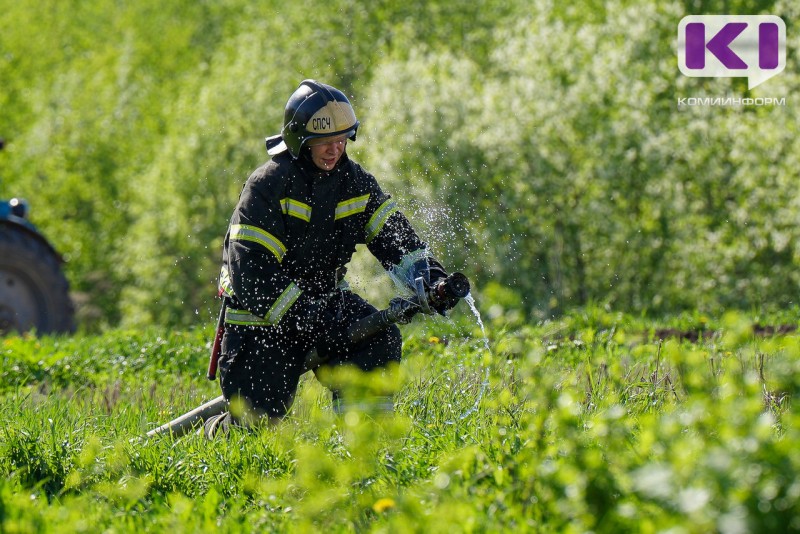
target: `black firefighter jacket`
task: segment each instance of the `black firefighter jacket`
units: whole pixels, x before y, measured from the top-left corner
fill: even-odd
[[[229,300],[226,324],[261,326],[275,325],[311,314],[321,300],[346,283],[343,279],[345,268],[359,244],[364,244],[394,278],[410,285],[419,274],[446,276],[440,264],[434,259],[389,195],[382,192],[375,178],[344,154],[337,166],[330,172],[320,170],[305,156],[294,160],[286,152],[279,154],[252,173],[245,184],[225,238],[219,288]]]

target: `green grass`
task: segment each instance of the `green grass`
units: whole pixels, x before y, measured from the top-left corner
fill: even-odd
[[[464,314],[453,323],[427,321],[405,328],[405,362],[382,377],[343,376],[351,393],[395,393],[396,409],[392,415],[353,411],[338,417],[331,410],[328,392],[306,376],[290,415],[276,427],[234,432],[227,440],[206,441],[199,436],[144,438],[145,432],[218,395],[218,385],[204,379],[210,329],[176,332],[154,329],[145,332],[119,331],[65,338],[8,337],[0,340],[0,532],[252,532],[371,531],[382,532],[589,532],[783,532],[800,530],[800,500],[797,393],[800,388],[800,339],[794,334],[769,337],[752,336],[754,318],[736,315],[713,319],[691,316],[655,321],[594,310],[529,326],[495,317],[486,324],[492,353],[486,351],[479,328]],[[695,343],[674,338],[659,340],[652,333],[667,327],[711,331]]]

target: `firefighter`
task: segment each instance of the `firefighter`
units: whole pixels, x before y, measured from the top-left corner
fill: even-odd
[[[306,357],[312,350],[324,364],[313,369],[318,378],[338,396],[335,385],[325,383],[319,372],[325,366],[353,365],[367,373],[401,360],[402,337],[395,324],[359,343],[350,343],[346,332],[352,323],[378,310],[350,289],[344,275],[357,244],[365,244],[394,280],[411,288],[420,276],[427,287],[448,276],[443,267],[433,256],[389,195],[382,191],[375,178],[347,156],[346,145],[355,139],[360,124],[347,97],[337,88],[312,80],[304,80],[286,103],[282,132],[265,140],[271,159],[252,173],[243,187],[224,241],[220,288],[224,303],[224,332],[219,360],[220,384],[226,401],[242,400],[248,415],[277,420],[287,413],[306,365]],[[206,421],[205,433],[209,437],[233,424],[246,424],[245,417],[227,412]],[[396,311],[406,324],[420,308],[409,305]],[[442,314],[456,302],[441,303],[436,311]]]

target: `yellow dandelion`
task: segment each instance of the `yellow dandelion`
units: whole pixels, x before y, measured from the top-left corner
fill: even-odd
[[[436,344],[440,343],[440,339],[439,338],[435,336],[431,336],[428,341],[430,342],[428,343]]]
[[[381,498],[374,503],[372,507],[374,511],[378,513],[383,513],[393,508],[397,505],[394,500],[390,498]]]

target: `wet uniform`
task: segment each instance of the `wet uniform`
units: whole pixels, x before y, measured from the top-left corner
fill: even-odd
[[[351,363],[366,371],[401,359],[402,338],[396,325],[354,346],[347,338],[348,326],[377,309],[349,290],[344,279],[345,267],[359,243],[363,243],[395,279],[410,285],[418,275],[433,283],[447,274],[431,255],[389,195],[382,192],[374,177],[344,154],[333,171],[320,171],[305,154],[295,160],[284,151],[255,171],[246,182],[225,238],[220,286],[226,301],[225,328],[219,365],[222,390],[226,400],[240,395],[258,412],[275,418],[286,413],[305,367],[305,356],[314,348],[327,365]]]

